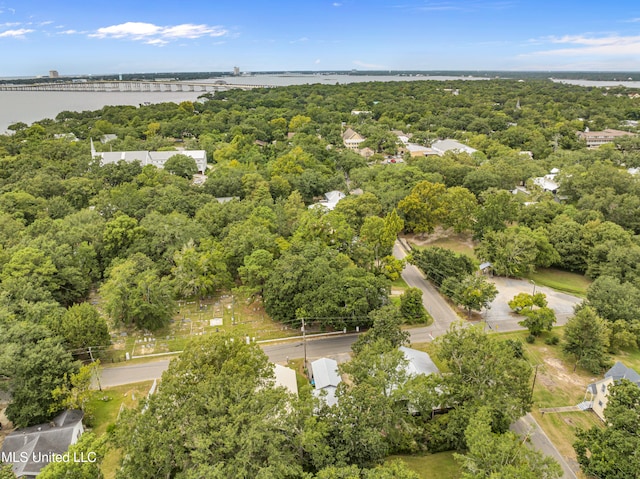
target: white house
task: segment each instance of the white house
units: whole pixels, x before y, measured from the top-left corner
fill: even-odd
[[[99,158],[101,166],[118,163],[119,161],[132,162],[138,161],[143,166],[152,165],[162,169],[165,163],[172,157],[179,154],[194,158],[199,174],[205,174],[207,169],[207,156],[205,150],[144,151],[97,152],[94,147],[93,140],[91,140],[91,152],[92,158]]]
[[[626,379],[634,383],[640,388],[640,374],[618,361],[605,373],[604,378],[588,385],[585,397],[585,401],[578,406],[582,409],[592,409],[601,420],[605,421],[604,412],[608,402],[609,388],[621,379]]]
[[[336,190],[324,193],[325,199],[313,204],[308,207],[313,208],[320,206],[324,207],[328,210],[333,210],[339,202],[347,196],[340,191]]]
[[[432,143],[431,148],[434,151],[439,155],[442,156],[448,151],[451,151],[455,153],[462,153],[462,152],[470,154],[470,155],[478,151],[475,149],[457,141],[452,139],[447,139],[443,140],[438,140]]]

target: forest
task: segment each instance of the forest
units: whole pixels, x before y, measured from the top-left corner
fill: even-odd
[[[473,234],[478,258],[492,263],[496,274],[516,278],[543,266],[581,273],[592,279],[581,315],[602,323],[606,348],[637,347],[640,338],[640,182],[632,169],[640,166],[640,101],[629,88],[586,88],[537,79],[521,80],[376,82],[345,85],[309,85],[204,94],[199,101],[141,106],[108,106],[96,111],[66,112],[30,125],[15,123],[0,141],[0,385],[12,394],[6,415],[18,428],[39,423],[79,400],[77,380],[92,349],[108,348],[114,329],[154,331],[167,326],[178,311],[178,300],[196,300],[232,290],[250,302],[259,300],[272,320],[298,328],[302,317],[329,331],[357,323],[368,328],[343,371],[353,380],[341,387],[336,409],[319,406],[311,397],[294,400],[272,385],[270,367],[260,348],[221,336],[195,341],[166,374],[158,394],[111,432],[110,445],[126,451],[118,477],[250,477],[361,478],[414,477],[401,463],[378,466],[389,453],[452,450],[460,451],[466,477],[484,477],[496,459],[482,456],[488,443],[507,449],[518,445],[506,432],[511,421],[528,411],[531,371],[518,356],[518,348],[471,328],[456,328],[439,340],[441,360],[450,367],[450,375],[417,379],[398,377],[398,346],[407,343],[399,328],[411,316],[390,301],[391,282],[398,279],[404,263],[391,254],[398,234],[430,235],[436,227]],[[191,165],[180,160],[163,169],[123,162],[101,166],[90,154],[90,140],[102,151],[206,149],[210,167],[205,183],[193,184]],[[476,310],[459,288],[478,266],[426,251],[409,258],[460,305]],[[384,159],[399,152],[398,132],[411,135],[411,141],[427,147],[437,139],[453,138],[478,150],[473,154],[449,152],[442,156],[410,157],[393,164]],[[516,453],[502,477],[558,477],[554,463]],[[588,149],[576,132],[624,128],[631,134],[597,149]],[[343,147],[342,134],[347,126],[360,133],[373,153],[368,159]],[[333,189],[347,194],[332,211],[309,206]],[[531,180],[547,174],[556,167],[559,192],[544,191]],[[580,366],[599,372],[608,362],[577,352]],[[451,411],[432,417],[434,408],[445,404]],[[104,135],[117,135],[109,144],[99,142]]]

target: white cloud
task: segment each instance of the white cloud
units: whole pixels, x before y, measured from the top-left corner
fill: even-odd
[[[332,3],[332,6],[335,7],[341,7],[342,5],[342,3],[336,2]]]
[[[566,35],[561,37],[550,37],[546,38],[547,42],[559,45],[568,45],[568,48],[557,48],[538,51],[532,55],[561,56],[591,55],[608,56],[640,55],[640,36],[624,36],[614,35],[603,37],[594,37],[583,35]]]
[[[66,30],[58,32],[58,34],[65,35],[71,35],[81,33],[77,31],[72,29],[68,29],[70,30]]]
[[[9,30],[2,32],[0,32],[0,38],[6,38],[10,37],[15,38],[20,38],[29,33],[31,33],[35,30],[27,29],[18,29],[16,30]]]
[[[303,43],[308,41],[309,39],[306,37],[301,37],[301,38],[288,42],[292,44],[299,43]]]
[[[382,65],[374,64],[363,62],[359,60],[355,60],[354,62],[353,60],[354,65],[365,68],[374,69],[385,69],[387,68]]]
[[[321,60],[319,59],[317,59],[313,62],[316,64],[320,64],[321,62]]]
[[[221,27],[215,26],[187,24],[183,24],[171,26],[160,26],[148,23],[140,22],[127,22],[122,24],[99,28],[96,32],[89,35],[90,37],[103,39],[107,38],[126,39],[136,41],[144,41],[144,43],[154,45],[164,45],[168,43],[172,40],[181,39],[197,39],[205,36],[214,37],[219,37],[227,35],[228,31]]]

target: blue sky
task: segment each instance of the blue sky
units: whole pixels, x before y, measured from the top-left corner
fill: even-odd
[[[470,0],[431,1],[427,0],[300,0],[296,1],[158,0],[113,0],[108,2],[39,0],[0,0],[0,77],[44,75],[54,68],[62,75],[75,74],[186,71],[230,71],[236,65],[243,71],[288,70],[490,70],[640,70],[640,1],[618,0],[611,3],[589,0],[488,1]]]

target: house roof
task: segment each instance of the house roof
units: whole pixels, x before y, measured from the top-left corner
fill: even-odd
[[[322,389],[328,387],[337,387],[342,380],[338,372],[338,362],[329,358],[322,358],[312,362],[311,365],[312,374],[315,385],[315,389]]]
[[[343,140],[364,140],[364,137],[363,137],[358,133],[352,129],[351,128],[347,128],[343,134]]]
[[[321,200],[317,203],[310,205],[309,208],[313,208],[321,205],[325,207],[329,210],[333,210],[336,206],[340,200],[345,199],[346,195],[340,191],[334,190],[324,194],[326,200]]]
[[[454,151],[465,152],[471,154],[479,151],[455,140],[451,139],[447,139],[443,140],[439,140],[434,142],[431,146],[432,149],[443,154],[447,151]]]
[[[298,395],[298,390],[297,385],[296,374],[294,370],[290,368],[277,364],[275,364],[274,372],[275,374],[275,382],[276,386],[285,387],[289,392],[293,394]]]
[[[542,177],[537,177],[533,179],[534,184],[540,187],[546,191],[556,191],[559,187],[558,183],[555,180],[555,174],[549,174]]]
[[[605,378],[611,377],[616,381],[623,379],[627,379],[640,387],[640,375],[635,370],[624,365],[622,362],[618,361],[605,374]]]
[[[408,374],[411,376],[437,374],[440,372],[438,368],[427,353],[422,351],[402,346],[398,349],[403,352],[405,358],[408,362],[406,369]]]
[[[71,444],[75,443],[79,434],[82,430],[82,424],[83,412],[78,410],[67,410],[54,418],[50,423],[32,426],[14,431],[5,438],[1,451],[5,457],[16,457],[16,461],[12,462],[13,470],[17,477],[29,476],[36,476],[46,464],[46,458],[53,454],[64,454]]]

